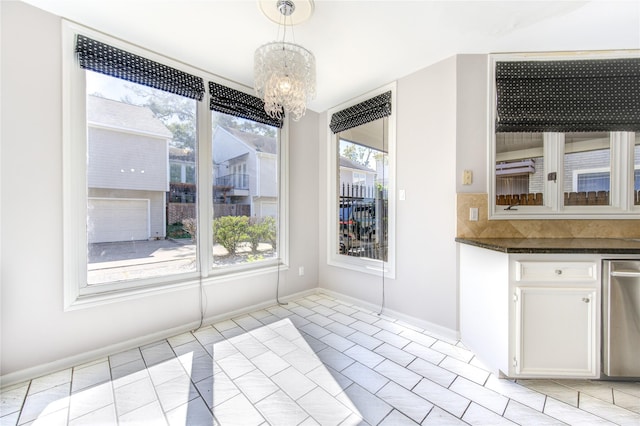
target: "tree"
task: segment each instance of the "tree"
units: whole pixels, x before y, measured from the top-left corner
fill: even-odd
[[[343,140],[342,139],[340,143],[341,151],[341,156],[364,166],[369,167],[370,158],[378,152],[377,150],[361,145],[360,145]]]
[[[229,128],[237,129],[247,133],[251,133],[274,138],[277,136],[277,128],[250,120],[236,117],[226,114],[214,114],[213,119],[213,125],[214,129],[218,125]]]
[[[142,105],[149,108],[153,113],[173,134],[172,145],[178,148],[195,150],[197,132],[196,121],[196,103],[192,99],[159,90],[137,85],[129,85],[128,88],[134,93],[136,97],[142,99],[135,102],[128,96],[121,100],[126,103]]]
[[[173,134],[172,145],[178,148],[184,148],[195,149],[197,132],[196,119],[196,103],[191,99],[159,90],[137,85],[129,85],[128,87],[142,102],[138,101],[134,102],[129,96],[121,100],[127,103],[145,106],[149,108],[153,113]],[[246,132],[275,138],[277,134],[277,129],[267,125],[225,114],[216,113],[213,117],[213,128],[219,125],[240,130]]]

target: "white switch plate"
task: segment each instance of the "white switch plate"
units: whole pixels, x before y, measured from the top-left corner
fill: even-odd
[[[304,276],[304,266],[300,266],[299,269],[299,276]]]
[[[399,192],[398,197],[400,201],[402,201],[406,200],[406,193],[404,189],[400,189]]]
[[[478,208],[470,208],[469,213],[469,220],[472,221],[478,221]]]

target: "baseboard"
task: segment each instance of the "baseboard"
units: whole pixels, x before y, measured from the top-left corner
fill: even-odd
[[[0,388],[3,388],[62,370],[90,362],[121,352],[149,344],[196,329],[201,322],[197,320],[186,324],[136,338],[124,341],[98,349],[82,353],[51,362],[39,365],[0,376]],[[273,306],[278,303],[273,299],[236,310],[207,317],[203,319],[203,324],[212,324]],[[291,301],[317,293],[317,288],[279,297],[282,302]]]
[[[437,336],[441,336],[443,340],[454,341],[459,340],[460,336],[458,331],[429,322],[385,307],[382,313],[411,325],[417,327]],[[342,300],[367,309],[373,312],[380,312],[380,305],[370,303],[335,291],[319,287],[317,293],[325,294],[336,299]]]

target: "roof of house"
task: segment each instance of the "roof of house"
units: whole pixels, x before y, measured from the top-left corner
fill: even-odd
[[[375,170],[356,162],[349,159],[345,157],[340,156],[339,159],[339,166],[354,169],[375,173]]]
[[[87,96],[87,117],[88,123],[98,125],[137,132],[146,133],[171,139],[173,136],[171,132],[160,120],[155,117],[149,108],[125,103],[95,96]]]
[[[249,146],[249,147],[254,149],[258,152],[263,152],[273,154],[277,154],[277,139],[275,138],[246,132],[236,129],[220,126],[226,131]]]

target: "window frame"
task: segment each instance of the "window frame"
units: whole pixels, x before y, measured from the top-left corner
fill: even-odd
[[[394,279],[396,274],[396,249],[395,245],[396,223],[396,113],[397,106],[396,99],[397,84],[393,82],[328,110],[327,115],[329,121],[333,113],[337,112],[366,100],[390,91],[391,97],[392,112],[387,118],[388,122],[387,131],[388,149],[387,153],[388,161],[388,244],[387,261],[343,255],[338,253],[338,198],[339,174],[337,156],[339,145],[339,133],[335,134],[327,127],[327,167],[328,171],[327,180],[327,264],[334,266],[382,277]]]
[[[564,54],[489,54],[488,96],[487,163],[488,220],[537,219],[621,219],[640,218],[640,207],[633,204],[633,180],[635,132],[610,131],[610,206],[565,206],[563,186],[564,146],[564,132],[542,132],[544,141],[543,153],[544,163],[544,176],[551,172],[557,172],[557,181],[545,180],[545,191],[542,206],[517,206],[517,209],[505,210],[505,206],[496,205],[496,109],[497,95],[495,77],[496,63],[502,61],[546,60],[607,59],[638,57],[632,53],[623,51],[599,52],[580,52]]]
[[[573,184],[572,185],[572,189],[574,192],[578,192],[578,187],[580,176],[585,175],[607,173],[610,182],[611,177],[611,172],[610,167],[601,167],[599,168],[576,169],[572,171],[573,176],[572,180]]]
[[[65,311],[97,306],[107,303],[203,285],[210,285],[220,282],[287,269],[289,264],[288,249],[288,119],[284,120],[283,126],[278,132],[278,141],[280,178],[278,190],[278,197],[280,216],[278,220],[278,257],[266,261],[222,268],[213,268],[212,244],[206,243],[212,241],[213,201],[211,196],[212,174],[211,150],[212,124],[208,92],[201,102],[196,101],[197,129],[197,198],[207,202],[197,202],[198,232],[195,271],[165,276],[92,285],[87,284],[87,231],[86,227],[87,207],[87,150],[86,89],[85,70],[81,69],[75,58],[75,34],[82,34],[96,40],[203,78],[206,81],[213,81],[249,93],[249,89],[167,57],[63,19],[62,28],[62,83],[63,231],[63,259],[64,305]]]

